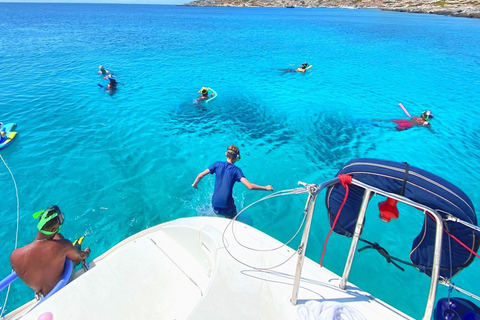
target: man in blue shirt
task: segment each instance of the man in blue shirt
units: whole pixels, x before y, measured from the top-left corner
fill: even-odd
[[[232,195],[235,182],[242,182],[249,190],[260,190],[273,191],[272,185],[262,186],[251,183],[246,179],[241,169],[234,165],[241,158],[239,149],[236,145],[232,145],[227,148],[226,157],[226,161],[220,161],[216,162],[209,168],[199,173],[191,187],[196,188],[201,179],[208,174],[215,174],[215,185],[212,200],[213,211],[217,214],[222,215],[228,218],[232,218],[236,216],[237,212],[233,197]]]

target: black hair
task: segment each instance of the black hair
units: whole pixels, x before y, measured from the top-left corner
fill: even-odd
[[[45,210],[44,214],[46,218],[56,213],[59,214],[60,214],[60,210],[58,206],[56,205],[52,205],[54,206],[51,206],[46,209]],[[53,219],[52,219],[46,223],[45,224],[42,228],[42,230],[45,230],[50,229],[57,224],[60,224],[60,217],[57,215],[58,216]],[[40,218],[41,220],[41,216],[42,216],[41,214]]]

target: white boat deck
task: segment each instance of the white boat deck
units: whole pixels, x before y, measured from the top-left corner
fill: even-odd
[[[264,271],[245,266],[234,259],[226,250],[222,241],[222,234],[230,220],[212,217],[196,217],[175,220],[143,231],[121,242],[91,263],[91,269],[74,280],[56,294],[26,315],[21,319],[36,319],[44,312],[52,312],[55,320],[156,319],[194,320],[217,319],[297,319],[297,306],[290,303],[297,256],[275,269]],[[302,280],[298,298],[300,305],[309,300],[340,302],[355,309],[367,319],[413,319],[349,283],[346,291],[337,288],[341,277],[306,258],[302,274]],[[272,252],[268,251],[260,252],[245,249],[237,243],[229,229],[225,237],[228,249],[238,260],[258,268],[267,268],[282,263],[296,251],[286,246]],[[241,243],[247,246],[262,250],[279,247],[281,243],[260,231],[236,221],[234,227],[235,233]],[[4,319],[15,319],[32,308],[33,301],[8,315]]]

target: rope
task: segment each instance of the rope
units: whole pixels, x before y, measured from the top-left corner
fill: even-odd
[[[472,254],[476,256],[478,258],[480,258],[480,256],[470,248],[448,231],[445,227],[444,230],[443,228],[444,232],[452,238],[458,243],[462,246],[468,251]],[[425,213],[431,218],[431,219],[435,221],[434,217],[428,212]]]
[[[17,186],[16,181],[12,172],[4,159],[0,153],[0,157],[5,166],[9,172],[12,178],[14,184],[16,197],[17,204],[16,211],[16,224],[15,243],[15,250],[17,247],[18,241],[19,221],[19,199]],[[7,291],[7,292],[3,306],[1,309],[0,314],[0,318],[3,316],[9,295],[10,288],[9,284]]]
[[[352,178],[351,176],[343,174],[340,174],[338,177],[340,182],[342,185],[346,190],[344,199],[338,211],[334,221],[330,230],[329,234],[328,234],[324,244],[320,263],[320,266],[323,267],[323,260],[326,248],[327,243],[332,232],[335,227],[336,224],[340,215],[341,211],[347,200],[349,191],[348,184],[351,184]]]
[[[294,236],[286,243],[276,248],[272,248],[264,250],[249,247],[244,245],[237,239],[233,230],[233,225],[238,216],[244,212],[245,210],[258,203],[275,197],[290,195],[295,194],[300,194],[308,192],[306,188],[298,188],[292,189],[279,191],[272,194],[264,197],[252,203],[246,207],[241,210],[227,225],[222,235],[222,240],[224,247],[226,251],[234,260],[243,265],[253,269],[260,270],[268,270],[276,268],[286,263],[298,253],[294,250],[293,254],[284,261],[276,265],[268,267],[262,268],[250,265],[238,259],[229,251],[228,247],[225,242],[225,236],[226,232],[231,225],[232,227],[232,233],[237,243],[241,246],[247,249],[260,252],[267,251],[274,251],[287,245],[291,241],[292,241],[301,229],[304,223],[305,219],[305,214],[300,226]]]

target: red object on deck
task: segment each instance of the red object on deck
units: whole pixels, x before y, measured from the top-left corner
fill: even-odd
[[[379,203],[378,205],[380,213],[380,217],[382,221],[386,222],[390,222],[391,219],[397,219],[399,216],[399,212],[396,206],[396,205],[398,201],[391,198],[387,198],[387,200]]]

